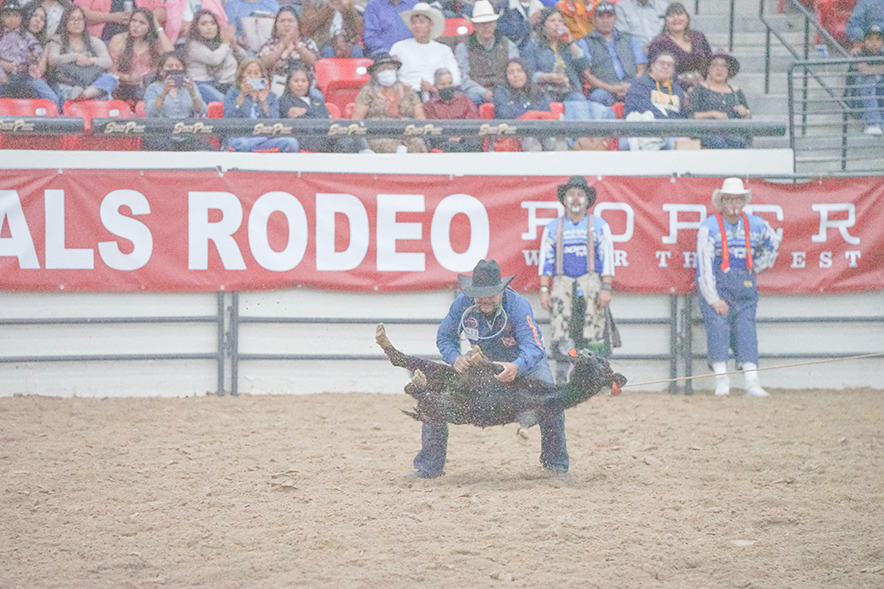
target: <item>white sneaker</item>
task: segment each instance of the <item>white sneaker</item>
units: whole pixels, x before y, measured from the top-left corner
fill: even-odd
[[[397,154],[401,154],[408,153],[408,148],[404,145],[401,145],[397,146],[396,151]]]
[[[729,384],[729,378],[726,376],[717,376],[716,381],[715,396],[725,396],[729,395],[730,391]]]
[[[865,127],[864,132],[865,134],[875,136],[881,136],[884,132],[881,126],[875,125],[869,125]]]
[[[756,397],[769,397],[769,393],[757,382],[753,382],[746,387],[746,395]]]

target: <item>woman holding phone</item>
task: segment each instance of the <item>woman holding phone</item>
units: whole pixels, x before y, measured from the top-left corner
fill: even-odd
[[[273,119],[281,118],[277,96],[270,91],[270,81],[267,71],[258,58],[247,58],[240,64],[234,84],[225,95],[224,106],[224,118]],[[249,137],[232,137],[227,140],[228,147],[234,151],[250,152],[258,150],[268,150],[277,149],[281,152],[294,153],[299,151],[298,139],[291,137],[273,137],[251,136]]]
[[[207,109],[193,81],[187,77],[182,59],[174,51],[161,55],[159,62],[160,72],[159,79],[148,86],[145,92],[145,111],[148,117],[171,119],[190,119],[204,116]],[[172,137],[145,137],[145,149],[161,151],[181,151],[206,150],[211,147],[206,138],[195,136],[176,135]]]

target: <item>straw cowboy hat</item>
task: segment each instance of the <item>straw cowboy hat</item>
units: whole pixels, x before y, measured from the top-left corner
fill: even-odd
[[[570,177],[567,183],[557,187],[557,192],[558,198],[564,205],[564,198],[569,188],[575,187],[583,190],[587,198],[587,206],[588,208],[593,206],[596,200],[596,192],[595,188],[589,186],[584,176],[575,175],[575,176]]]
[[[445,19],[443,13],[439,10],[431,6],[425,2],[418,2],[413,9],[404,12],[400,15],[406,26],[410,27],[412,17],[416,15],[424,16],[430,19],[433,25],[430,35],[431,40],[438,38],[444,32],[445,26]]]
[[[378,67],[389,64],[395,64],[397,71],[403,64],[398,59],[394,58],[387,52],[379,52],[374,55],[374,62],[367,68],[368,74],[373,74]]]
[[[472,15],[470,19],[472,23],[477,24],[491,22],[498,20],[501,15],[496,14],[493,6],[489,0],[477,0],[472,11]]]
[[[732,177],[724,180],[721,189],[715,189],[712,196],[712,202],[716,209],[721,210],[721,199],[722,195],[743,196],[744,200],[744,204],[748,204],[751,200],[751,190],[744,188],[741,178]]]
[[[496,261],[492,260],[480,260],[474,268],[472,276],[460,274],[457,276],[461,291],[467,296],[472,298],[481,297],[492,297],[502,292],[514,278],[516,276],[501,277],[500,267]]]

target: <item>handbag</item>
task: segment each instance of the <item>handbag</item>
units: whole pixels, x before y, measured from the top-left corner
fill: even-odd
[[[101,76],[106,73],[104,68],[94,64],[83,66],[73,63],[66,63],[53,68],[51,78],[57,84],[72,86],[88,87],[93,83]]]

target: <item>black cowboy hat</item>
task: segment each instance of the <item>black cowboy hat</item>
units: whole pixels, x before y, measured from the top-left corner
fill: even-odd
[[[0,6],[0,12],[10,11],[14,11],[23,12],[24,10],[23,6],[16,0],[5,0],[7,1]]]
[[[514,276],[511,276],[502,278],[499,265],[494,259],[490,260],[480,260],[474,268],[472,276],[458,274],[458,281],[462,292],[467,296],[472,298],[481,297],[489,297],[494,296],[502,292],[508,285],[513,280]]]
[[[367,70],[371,75],[379,66],[390,64],[395,64],[398,70],[402,66],[402,62],[394,58],[387,52],[377,52],[374,57],[374,61],[372,65],[368,66]]]
[[[592,207],[596,200],[596,191],[594,187],[589,186],[584,176],[575,175],[575,176],[570,177],[567,183],[562,185],[559,185],[557,189],[558,193],[558,198],[564,205],[564,197],[569,188],[575,187],[583,190],[586,195],[588,202],[588,207]]]
[[[720,58],[726,60],[728,71],[728,79],[732,78],[737,75],[740,69],[740,63],[736,58],[723,49],[718,49],[713,52],[709,58],[710,65],[713,59]]]

